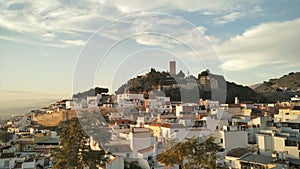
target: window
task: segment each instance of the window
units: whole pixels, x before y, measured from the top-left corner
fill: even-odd
[[[285,146],[297,146],[297,142],[295,141],[289,140],[285,140]]]
[[[174,130],[174,132],[179,132],[179,130]]]
[[[4,167],[9,167],[9,160],[5,160],[4,163]]]
[[[220,139],[220,143],[223,143],[223,139]]]
[[[31,145],[27,145],[24,147],[24,151],[32,151],[32,146]]]

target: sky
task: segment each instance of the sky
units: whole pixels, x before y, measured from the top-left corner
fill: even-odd
[[[177,72],[182,69],[185,74],[191,74],[197,76],[202,70],[209,69],[213,73],[224,75],[227,80],[246,85],[251,85],[292,72],[299,71],[300,65],[299,59],[300,29],[300,1],[296,0],[218,0],[214,1],[200,0],[181,1],[177,0],[156,0],[150,1],[138,0],[134,1],[110,0],[46,0],[42,1],[28,0],[0,0],[0,106],[15,105],[10,103],[16,100],[42,99],[65,98],[70,98],[74,92],[83,91],[96,86],[108,87],[112,93],[122,84],[131,78],[149,71],[151,67],[164,71],[168,71],[168,62],[175,59],[177,63]]]

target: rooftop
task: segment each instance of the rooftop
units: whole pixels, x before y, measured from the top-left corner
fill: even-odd
[[[162,126],[160,127],[169,128],[184,128],[186,127],[182,124],[172,123],[165,123],[160,125]]]
[[[274,158],[270,156],[261,155],[253,154],[249,154],[239,159],[240,161],[251,162],[249,163],[264,164],[268,164],[272,163],[275,158]]]
[[[234,157],[241,157],[247,154],[253,152],[249,149],[245,148],[235,148],[231,150],[227,153],[226,157],[227,156]]]
[[[36,141],[36,144],[59,144],[59,138],[51,138],[44,140]]]
[[[13,153],[2,153],[1,155],[0,153],[0,157],[1,159],[6,158],[14,158],[15,156],[15,154]]]
[[[121,145],[111,145],[107,146],[108,151],[114,153],[123,153],[132,152],[132,151],[129,145],[123,144]]]
[[[154,147],[149,147],[144,149],[138,150],[138,153],[142,153],[141,154],[155,150],[154,149]]]

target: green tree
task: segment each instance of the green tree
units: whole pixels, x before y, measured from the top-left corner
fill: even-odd
[[[54,157],[55,161],[54,167],[56,168],[75,169],[81,169],[88,165],[92,169],[96,169],[100,162],[107,159],[104,158],[105,152],[104,150],[100,151],[95,151],[90,149],[89,142],[89,137],[84,130],[76,117],[68,121],[60,123],[59,128],[58,126],[57,132],[60,137],[60,148],[56,149]]]
[[[164,164],[164,168],[167,168],[169,166],[174,167],[174,164],[177,164],[178,160],[178,157],[174,148],[174,147],[177,143],[178,142],[174,139],[168,139],[167,141],[166,139],[163,149],[163,153],[159,154],[157,158],[157,159],[160,163]]]
[[[66,168],[70,169],[75,168],[81,168],[82,164],[80,158],[80,149],[83,149],[85,145],[87,137],[86,134],[81,127],[79,123],[77,118],[75,118],[69,121],[60,123],[59,127],[57,131],[59,136],[60,136],[60,145],[61,147],[56,150],[55,157],[56,162],[54,166],[56,168]]]
[[[12,134],[0,129],[0,141],[1,141],[5,144],[11,140],[13,138],[13,134]]]
[[[180,142],[176,144],[173,144],[173,147],[159,155],[157,160],[162,163],[163,163],[165,167],[169,166],[173,167],[175,163],[176,164],[180,165],[183,169],[190,169],[195,167],[200,168],[214,169],[218,167],[216,163],[217,157],[217,153],[220,149],[220,146],[215,143],[213,137],[205,138],[198,138],[192,137],[194,138],[187,138],[184,142]]]

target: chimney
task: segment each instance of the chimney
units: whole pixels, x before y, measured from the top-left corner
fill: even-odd
[[[271,136],[274,137],[276,133],[276,131],[274,130],[272,130]]]
[[[239,104],[239,100],[238,97],[235,97],[235,102],[233,103],[238,104]]]
[[[161,122],[161,118],[160,114],[157,114],[157,122],[161,123],[159,122]]]
[[[201,119],[201,115],[198,111],[196,114],[196,119],[199,120]]]
[[[154,149],[154,156],[157,156],[158,154],[158,149],[157,144],[155,144],[153,145]]]

